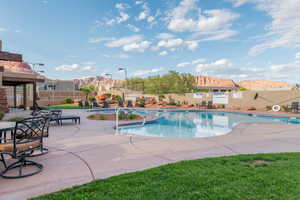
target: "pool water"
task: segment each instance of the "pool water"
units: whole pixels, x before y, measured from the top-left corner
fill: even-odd
[[[144,136],[160,137],[169,138],[197,138],[217,136],[223,135],[229,133],[233,128],[239,124],[244,123],[273,123],[296,124],[300,124],[300,119],[295,118],[281,117],[260,116],[256,115],[241,113],[224,112],[216,111],[166,111],[162,112],[156,111],[137,111],[143,114],[148,113],[154,114],[159,117],[159,120],[153,123],[147,124],[143,126],[135,126],[123,128],[119,129],[121,133],[132,134]],[[103,111],[106,112],[112,112],[110,111]]]

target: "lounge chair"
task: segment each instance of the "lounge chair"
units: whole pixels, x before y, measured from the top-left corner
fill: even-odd
[[[128,100],[127,105],[126,107],[130,108],[133,107],[133,104],[131,100]]]
[[[206,101],[202,101],[201,103],[201,107],[204,108],[206,108],[207,104]]]
[[[36,117],[32,118],[29,118],[16,122],[15,130],[14,130],[12,139],[5,143],[0,144],[0,153],[3,160],[2,160],[5,169],[1,172],[0,176],[4,178],[21,178],[31,176],[36,174],[42,171],[43,165],[33,161],[27,160],[35,150],[42,150],[43,146],[43,134],[44,128],[47,122],[46,118],[42,117]],[[7,166],[6,162],[3,155],[10,155],[12,158],[18,160]]]
[[[291,111],[294,112],[298,112],[299,110],[299,102],[292,102],[291,107]]]
[[[58,124],[56,125],[61,125],[61,126],[63,125],[62,122],[68,120],[72,120],[76,124],[78,123],[79,125],[81,120],[80,116],[74,115],[62,115],[62,110],[50,110],[51,114],[50,121],[54,121]]]
[[[207,109],[213,109],[213,102],[212,101],[208,101],[207,105]]]

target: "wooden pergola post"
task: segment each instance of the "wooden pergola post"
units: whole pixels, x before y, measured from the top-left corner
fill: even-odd
[[[36,81],[34,81],[33,84],[33,110],[36,110],[37,108],[37,92]]]
[[[23,100],[24,110],[26,110],[27,106],[27,85],[25,84],[23,84]]]

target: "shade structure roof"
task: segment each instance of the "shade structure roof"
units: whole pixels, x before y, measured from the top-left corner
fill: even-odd
[[[6,61],[0,60],[0,72],[2,71],[3,73],[2,77],[3,85],[9,86],[13,86],[17,85],[26,84],[37,82],[44,82],[45,78],[38,73],[32,70],[29,64],[25,63],[26,62]]]

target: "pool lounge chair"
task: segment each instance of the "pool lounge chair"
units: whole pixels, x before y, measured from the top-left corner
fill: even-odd
[[[292,102],[291,107],[291,112],[298,112],[299,110],[299,102]]]
[[[213,102],[212,101],[208,101],[207,105],[207,109],[213,109]]]
[[[62,122],[67,120],[71,120],[76,124],[80,124],[81,120],[80,116],[74,115],[62,115],[62,110],[50,110],[51,114],[51,120],[49,121],[54,121],[58,124],[56,125],[61,125],[62,127],[63,123]]]

